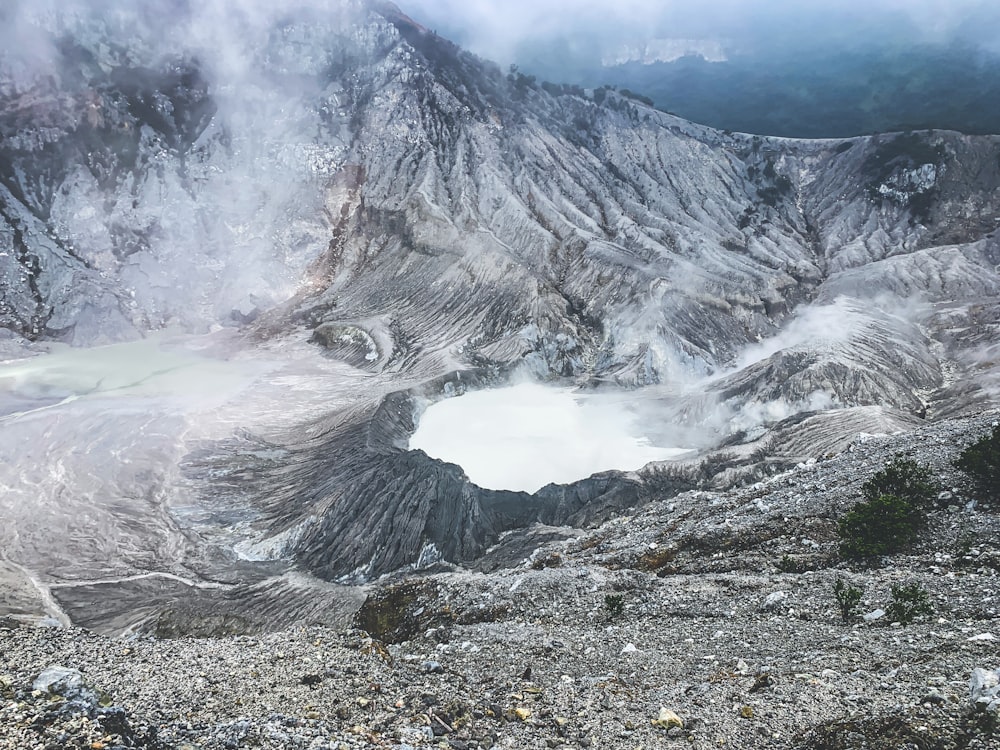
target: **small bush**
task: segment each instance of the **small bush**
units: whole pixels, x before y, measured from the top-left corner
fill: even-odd
[[[624,597],[620,594],[610,594],[605,596],[604,603],[604,607],[609,620],[614,620],[620,619],[624,613]]]
[[[933,477],[929,468],[921,466],[911,460],[896,458],[875,474],[862,486],[862,493],[865,499],[871,502],[884,495],[891,495],[902,499],[915,506],[931,506],[941,489],[939,484]]]
[[[899,622],[905,624],[912,622],[918,616],[928,616],[934,613],[930,603],[928,593],[916,583],[892,586],[892,599],[887,607],[886,612],[891,622]]]
[[[955,462],[955,466],[971,478],[973,493],[977,500],[985,504],[994,504],[1000,502],[1000,425],[993,429],[991,434],[983,437],[963,450],[959,457]]]
[[[841,538],[840,551],[845,557],[857,559],[872,558],[897,552],[909,546],[916,538],[918,532],[926,522],[922,510],[910,502],[897,496],[884,494],[874,499],[858,503],[839,521],[838,532]]]
[[[800,573],[800,566],[796,561],[787,554],[785,553],[777,564],[778,571],[785,573]]]
[[[844,623],[850,622],[856,615],[857,609],[863,595],[863,591],[849,584],[845,584],[842,578],[838,578],[834,585],[833,591]]]

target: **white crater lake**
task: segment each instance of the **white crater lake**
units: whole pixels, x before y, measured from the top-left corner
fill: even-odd
[[[606,470],[634,471],[653,461],[668,460],[690,452],[683,448],[653,445],[641,429],[641,402],[631,393],[582,393],[575,390],[528,383],[503,388],[474,391],[431,404],[423,413],[408,447],[425,451],[429,456],[461,466],[471,481],[482,488],[533,492],[550,483],[566,484]]]

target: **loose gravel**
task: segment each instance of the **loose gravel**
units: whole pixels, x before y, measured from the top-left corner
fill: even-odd
[[[665,748],[1000,749],[1000,714],[987,698],[1000,663],[1000,513],[971,506],[951,462],[960,446],[987,429],[994,415],[937,424],[904,436],[861,437],[843,454],[803,465],[753,486],[724,492],[698,491],[658,501],[590,530],[536,530],[543,542],[516,566],[487,573],[453,569],[417,578],[392,578],[376,583],[350,631],[304,626],[272,634],[207,639],[108,638],[78,629],[44,628],[0,620],[0,748],[180,748],[184,750],[234,748]],[[945,489],[918,546],[871,569],[847,565],[837,555],[836,519],[858,499],[861,482],[899,453],[932,467]],[[902,626],[882,614],[899,583],[917,583],[928,591],[934,614]],[[831,592],[838,577],[863,591],[857,618],[844,624]]]

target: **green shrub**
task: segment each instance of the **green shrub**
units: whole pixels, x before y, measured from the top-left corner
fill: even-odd
[[[973,493],[977,500],[985,504],[997,503],[1000,499],[1000,426],[993,427],[992,434],[983,437],[963,450],[959,457],[955,462],[955,466],[969,476],[971,480]]]
[[[849,584],[845,584],[842,578],[838,578],[834,585],[834,595],[841,613],[842,619],[845,624],[855,617],[858,605],[863,595],[863,591]]]
[[[914,461],[897,457],[886,465],[883,469],[872,476],[862,487],[862,494],[866,500],[873,501],[884,495],[891,495],[902,499],[915,506],[930,506],[942,488],[933,477],[929,468],[920,466]]]
[[[931,505],[941,489],[929,470],[910,460],[897,457],[867,480],[862,487],[863,502],[857,504],[839,521],[840,551],[845,557],[857,559],[872,558],[897,552],[910,545],[925,522],[924,510]]]
[[[886,612],[890,621],[906,624],[912,622],[916,617],[933,614],[933,609],[930,603],[928,593],[916,583],[892,586],[892,599],[887,607]]]
[[[604,603],[604,607],[609,620],[616,620],[621,618],[624,612],[624,598],[622,594],[605,595]]]
[[[841,540],[840,551],[845,557],[857,559],[872,558],[897,552],[909,546],[916,538],[918,532],[926,521],[922,510],[909,501],[894,495],[881,495],[876,498],[858,503],[839,520],[838,531]]]

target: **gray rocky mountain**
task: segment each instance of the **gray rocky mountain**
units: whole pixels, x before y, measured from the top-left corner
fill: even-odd
[[[995,402],[1000,200],[1000,138],[941,132],[891,134],[841,141],[794,141],[712,131],[606,91],[547,90],[465,53],[386,3],[343,0],[321,9],[303,2],[278,9],[165,1],[138,7],[71,2],[2,11],[10,32],[32,43],[6,46],[0,58],[0,315],[7,357],[35,353],[49,340],[81,347],[135,339],[165,330],[212,334],[234,361],[292,359],[300,369],[270,375],[237,405],[192,410],[67,402],[64,391],[14,394],[36,408],[6,407],[0,450],[5,458],[4,566],[17,607],[116,630],[133,626],[179,600],[273,597],[259,618],[358,596],[349,586],[403,567],[475,561],[505,532],[539,522],[556,526],[594,524],[665,493],[744,482],[846,447],[859,433],[907,430],[929,419],[970,415]],[[651,417],[702,450],[698,457],[628,475],[610,473],[529,494],[479,489],[459,469],[406,447],[426,403],[474,387],[502,383],[515,371],[602,388],[642,389]]]

